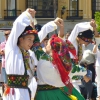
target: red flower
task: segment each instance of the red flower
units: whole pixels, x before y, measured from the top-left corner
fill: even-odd
[[[16,79],[14,78],[16,77],[12,76],[11,75],[10,80],[14,81]]]
[[[29,30],[24,33],[28,34],[32,33],[37,34],[38,33],[37,30]]]

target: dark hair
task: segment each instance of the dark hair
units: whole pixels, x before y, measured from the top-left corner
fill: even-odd
[[[87,68],[87,63],[86,62],[80,61],[79,65],[85,68]]]
[[[35,28],[38,32],[41,30],[42,26],[38,24],[37,25],[36,23]]]
[[[72,30],[68,31],[67,30],[66,34],[71,34]]]

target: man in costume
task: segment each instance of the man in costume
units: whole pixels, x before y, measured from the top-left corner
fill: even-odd
[[[30,77],[32,78],[29,84],[29,87],[31,91],[32,100],[34,97],[37,86],[37,84],[34,77],[30,75],[32,74],[30,70],[32,69],[30,68],[34,68],[34,64],[32,63],[30,63],[30,56],[28,51],[31,47],[33,44],[34,39],[35,37],[36,31],[29,31],[31,28],[31,30],[33,29],[29,26],[31,22],[35,15],[36,11],[33,9],[28,9],[20,15],[15,21],[13,25],[13,27],[5,48],[5,66],[7,67],[5,67],[7,75],[7,84],[8,86],[4,93],[3,98],[3,100],[30,100],[30,93],[28,87],[28,82]],[[32,89],[33,87],[33,91]]]

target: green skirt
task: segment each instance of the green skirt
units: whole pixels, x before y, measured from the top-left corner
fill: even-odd
[[[71,100],[68,96],[68,95],[64,93],[65,91],[67,93],[68,92],[68,88],[66,87],[67,86],[63,87],[64,91],[63,93],[63,91],[59,88],[49,88],[51,87],[47,88],[49,87],[45,88],[44,89],[44,85],[40,85],[42,86],[37,86],[39,87],[37,88],[42,87],[42,89],[38,89],[35,97],[35,100]],[[81,94],[74,88],[72,90],[72,95],[76,96],[78,99],[79,100],[85,100]]]

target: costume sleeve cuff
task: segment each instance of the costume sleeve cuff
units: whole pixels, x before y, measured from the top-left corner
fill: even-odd
[[[24,12],[26,16],[30,19],[31,23],[33,20],[33,19],[30,13],[26,11]]]
[[[57,28],[57,26],[54,21],[51,21],[51,23],[54,28],[55,31]]]

